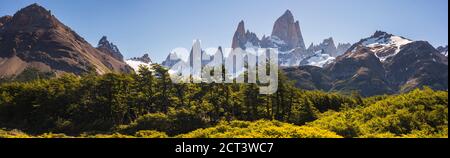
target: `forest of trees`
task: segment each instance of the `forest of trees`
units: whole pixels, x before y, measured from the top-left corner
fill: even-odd
[[[260,95],[256,84],[228,84],[224,83],[200,84],[173,84],[166,69],[158,65],[154,65],[152,70],[142,67],[137,74],[108,74],[104,75],[88,74],[81,76],[68,74],[50,78],[41,78],[31,81],[4,81],[0,86],[0,137],[41,137],[45,138],[58,137],[131,138],[135,137],[154,138],[179,137],[209,138],[224,137],[239,137],[250,138],[254,137],[287,138],[394,137],[448,137],[448,91],[436,91],[426,88],[399,95],[364,98],[355,93],[348,95],[317,91],[308,91],[297,89],[280,71],[278,92],[271,95]]]

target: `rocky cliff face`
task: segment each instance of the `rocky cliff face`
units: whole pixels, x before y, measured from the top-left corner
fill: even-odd
[[[384,65],[387,73],[386,77],[392,86],[398,87],[395,89],[401,92],[406,92],[411,90],[417,88],[424,86],[428,86],[434,89],[444,90],[448,90],[448,58],[439,53],[433,46],[427,42],[423,41],[416,41],[404,46],[396,55],[385,62]]]
[[[339,43],[337,47],[337,56],[343,55],[352,45],[349,43]]]
[[[232,43],[232,47],[233,49],[240,48],[244,49],[251,48],[259,48],[260,46],[260,41],[256,34],[247,30],[246,32],[245,28],[245,24],[242,20],[239,24],[237,29],[234,35]]]
[[[318,45],[315,45],[311,44],[308,49],[308,51],[313,52],[322,51],[322,53],[327,54],[328,54],[333,57],[337,57],[338,55],[337,48],[333,39],[331,37],[324,40],[323,41],[323,42]]]
[[[439,46],[437,49],[440,53],[447,57],[448,57],[448,46]]]
[[[104,53],[108,54],[114,58],[120,61],[123,61],[123,56],[117,46],[110,42],[108,40],[106,36],[103,36],[100,40],[98,44],[97,49],[103,52]]]
[[[238,25],[237,29],[233,37],[232,46],[233,49],[242,47],[243,45],[244,47],[245,42],[247,42],[245,34],[246,32],[245,33],[246,29],[245,31],[245,25],[244,21],[241,21]]]
[[[347,53],[343,55],[338,57],[334,62],[324,67],[325,72],[333,79],[333,87],[329,90],[342,91],[359,91],[363,95],[368,96],[380,94],[390,94],[394,92],[390,87],[385,77],[386,73],[381,62],[374,54],[370,49],[364,48],[359,48],[351,53]]]
[[[19,74],[27,68],[35,68],[42,71],[50,71],[58,73],[66,72],[78,74],[82,74],[86,72],[94,71],[100,74],[111,72],[129,72],[130,68],[122,61],[116,59],[110,55],[102,52],[93,47],[81,37],[71,29],[63,24],[47,10],[37,4],[33,4],[17,12],[14,16],[10,17],[2,18],[1,22],[0,37],[0,77],[14,76]]]
[[[273,28],[272,37],[276,37],[280,40],[285,42],[287,45],[279,49],[282,51],[287,51],[296,48],[306,49],[302,34],[300,28],[300,26],[299,21],[295,21],[294,17],[291,12],[290,10],[287,10],[281,17],[277,19],[275,23]]]

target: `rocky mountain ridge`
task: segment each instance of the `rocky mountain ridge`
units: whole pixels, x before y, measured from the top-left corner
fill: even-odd
[[[124,62],[115,58],[109,54],[97,49],[93,47],[74,31],[62,23],[49,11],[37,4],[33,4],[20,10],[12,16],[7,16],[0,18],[0,77],[11,77],[19,75],[25,70],[31,68],[47,72],[53,72],[57,74],[64,73],[68,73],[81,74],[91,72],[95,72],[99,74],[103,74],[111,72],[130,72],[130,67]]]
[[[385,94],[401,93],[425,86],[440,90],[448,90],[448,58],[443,55],[426,41],[413,41],[400,36],[396,36],[379,30],[375,34],[356,43],[345,53],[337,58],[333,61],[321,68],[306,67],[302,66],[295,68],[286,68],[285,70],[290,79],[295,80],[298,87],[306,89],[317,89],[327,91],[342,91],[347,92],[356,91],[365,96],[369,96]]]

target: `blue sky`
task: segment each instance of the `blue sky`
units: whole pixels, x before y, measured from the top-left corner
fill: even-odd
[[[377,29],[416,40],[427,40],[435,46],[448,45],[448,0],[126,0],[4,0],[0,0],[0,16],[13,14],[19,9],[36,2],[50,10],[64,23],[73,29],[95,46],[102,35],[107,35],[110,41],[116,44],[127,58],[149,53],[154,61],[161,62],[172,49],[179,47],[190,48],[194,39],[201,39],[203,48],[220,46],[230,47],[233,34],[240,20],[245,20],[246,28],[254,32],[260,37],[271,33],[274,21],[288,9],[294,14],[295,18],[299,20],[304,38],[307,45],[312,42],[317,43],[328,37],[332,37],[338,42],[348,42],[353,43],[373,34]]]

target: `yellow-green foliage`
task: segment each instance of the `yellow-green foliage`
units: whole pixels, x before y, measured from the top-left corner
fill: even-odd
[[[448,138],[448,91],[434,91],[428,88],[398,95],[363,98],[357,95],[351,96],[343,96],[336,93],[327,93],[315,91],[303,91],[282,85],[279,93],[272,95],[257,95],[257,89],[250,85],[228,85],[213,84],[205,86],[195,84],[166,86],[168,82],[162,78],[152,78],[152,80],[144,80],[149,76],[122,75],[111,74],[102,76],[89,76],[85,77],[65,76],[55,79],[23,83],[11,83],[0,85],[0,129],[0,138],[163,138],[175,136],[186,138],[324,138],[332,137],[361,138]],[[223,119],[252,121],[267,118],[295,124],[282,123],[277,121],[261,121],[249,122],[241,121],[223,122],[217,125],[218,121]],[[19,130],[31,133],[47,133],[45,134],[29,135]],[[164,88],[172,87],[164,92],[159,90]],[[61,133],[73,134],[74,137],[63,134],[52,134]]]
[[[124,135],[119,133],[115,133],[113,134],[99,134],[92,136],[88,136],[85,138],[137,138],[134,136]]]
[[[90,135],[84,134],[80,136],[68,136],[64,134],[61,134],[47,133],[35,136],[31,135],[29,135],[21,131],[17,130],[4,130],[0,129],[0,138],[168,138],[167,134],[163,132],[153,131],[140,131],[135,133],[137,134],[133,135],[126,135],[118,133],[110,134],[100,134]]]
[[[127,135],[118,133],[110,134],[102,134],[92,135],[82,136],[79,138],[168,138],[167,134],[166,133],[152,130],[147,130],[143,131],[139,131],[134,135]]]
[[[50,133],[47,133],[37,136],[37,138],[73,138],[75,137],[68,136],[64,134],[58,134]]]
[[[313,127],[299,126],[294,125],[277,121],[269,121],[261,120],[254,122],[238,121],[226,122],[222,122],[217,126],[205,129],[201,129],[191,132],[187,134],[180,135],[177,137],[184,138],[339,138],[341,137],[332,132],[325,130]]]
[[[143,130],[145,131],[140,131],[136,132],[135,136],[139,138],[168,138],[168,135],[166,133],[152,130]]]
[[[29,135],[18,130],[13,130],[9,131],[1,129],[0,130],[0,138],[31,138],[31,136],[29,136]]]
[[[428,88],[421,90],[415,90],[409,93],[396,96],[391,96],[366,106],[352,109],[347,109],[340,112],[328,112],[324,114],[317,120],[307,125],[309,126],[327,129],[345,137],[363,137],[367,138],[388,137],[403,137],[426,138],[443,137],[448,138],[448,92],[438,91],[434,91]]]
[[[151,130],[166,131],[170,128],[169,125],[170,121],[168,116],[166,114],[160,113],[155,113],[151,114],[147,114],[142,116],[138,118],[133,122],[129,125],[121,126],[118,127],[118,131],[129,134],[135,133],[141,130]]]
[[[61,134],[47,133],[36,136],[30,135],[18,130],[4,130],[0,129],[0,138],[73,138],[75,137],[68,136],[64,134]]]

